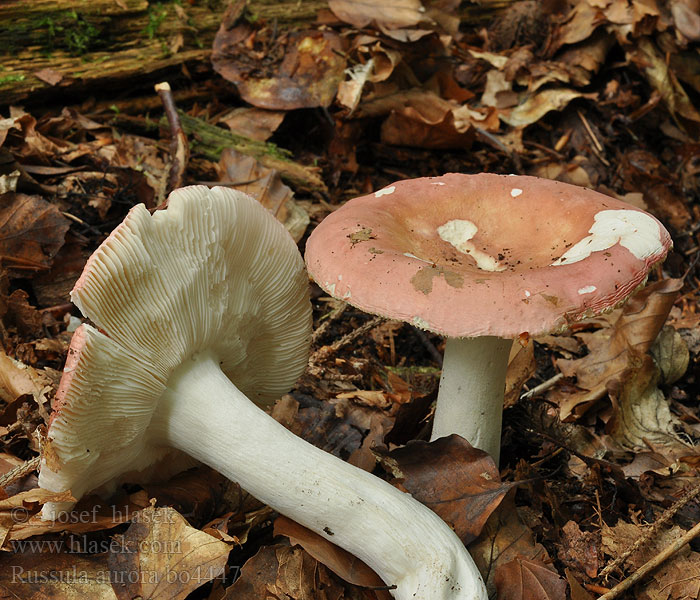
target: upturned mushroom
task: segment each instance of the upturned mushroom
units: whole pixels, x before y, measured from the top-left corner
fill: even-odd
[[[618,305],[645,282],[650,267],[664,258],[672,243],[668,232],[653,216],[621,201],[585,188],[528,176],[481,175],[456,174],[399,181],[373,193],[351,200],[324,219],[306,242],[306,264],[312,278],[329,294],[365,311],[406,322],[446,336],[444,361],[431,439],[456,433],[499,460],[504,386],[509,351],[514,338],[525,332],[532,336],[563,330],[571,323]]]
[[[167,209],[150,214],[143,205],[136,206],[90,258],[71,295],[74,302],[100,329],[84,324],[75,332],[44,446],[39,485],[51,491],[70,490],[76,499],[95,489],[110,491],[121,481],[140,482],[188,466],[196,459],[229,477],[265,503],[364,560],[391,587],[395,599],[487,599],[484,584],[470,556],[457,536],[435,513],[381,479],[352,466],[293,435],[250,400],[264,405],[288,390],[304,369],[308,356],[311,321],[308,280],[297,246],[281,225],[254,199],[233,190],[195,186],[172,192]],[[42,515],[49,520],[72,508],[70,503],[46,503]]]

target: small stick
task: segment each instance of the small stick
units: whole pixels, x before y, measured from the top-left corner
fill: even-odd
[[[603,155],[604,148],[600,142],[594,134],[587,120],[581,111],[579,109],[578,114],[593,144],[593,150],[596,155],[603,164],[610,167],[610,164]]]
[[[0,477],[0,487],[3,488],[24,477],[33,471],[36,470],[40,463],[40,456],[37,456],[13,468],[9,471],[1,476]]]
[[[646,543],[658,532],[659,528],[669,521],[676,513],[681,508],[700,494],[700,484],[698,484],[689,490],[671,506],[662,513],[662,514],[643,535],[636,540],[631,546],[606,566],[598,575],[598,579],[605,579],[613,570],[617,568],[632,554],[637,551],[640,547]]]
[[[166,195],[182,185],[184,174],[189,158],[189,148],[187,138],[182,128],[170,87],[168,82],[162,82],[155,85],[155,90],[161,98],[169,125],[171,138],[170,144],[171,164],[166,186]]]
[[[555,385],[559,381],[565,377],[562,373],[558,373],[549,379],[529,390],[521,395],[520,398],[521,399],[529,398],[549,389]]]
[[[637,583],[653,570],[673,555],[700,534],[700,521],[682,536],[664,549],[643,565],[632,575],[615,586],[606,593],[600,596],[597,600],[612,600]]]
[[[318,340],[323,336],[333,322],[335,322],[344,312],[349,305],[345,302],[341,302],[328,316],[322,324],[312,333],[311,342],[312,344],[316,344]]]
[[[326,359],[343,347],[351,343],[386,320],[385,317],[377,316],[339,339],[329,346],[324,346],[314,352],[309,359],[309,364],[314,366],[322,360]]]

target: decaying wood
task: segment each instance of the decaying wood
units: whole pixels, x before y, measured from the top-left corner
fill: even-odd
[[[302,165],[288,158],[282,150],[273,144],[255,141],[240,135],[234,134],[222,128],[180,112],[180,118],[182,126],[190,142],[192,150],[202,154],[211,160],[218,161],[224,148],[232,148],[241,153],[252,156],[262,163],[266,167],[278,170],[282,178],[294,185],[294,187],[316,192],[326,191],[325,185],[320,176],[318,169]]]
[[[4,24],[0,32],[0,65],[0,104],[13,103],[33,95],[46,97],[54,87],[78,93],[84,90],[123,90],[126,83],[131,87],[152,83],[170,68],[183,64],[202,63],[208,69],[212,43],[227,3],[219,0],[194,5],[170,3],[149,4],[146,0],[96,0],[89,2],[78,0],[40,0],[28,3],[24,0],[11,0],[0,4],[0,22]],[[245,9],[252,19],[275,19],[278,28],[293,27],[302,22],[311,23],[317,11],[326,2],[312,2],[252,0]],[[53,86],[35,75],[49,69],[63,76],[63,80]]]
[[[144,0],[34,0],[6,0],[0,3],[0,66],[0,105],[14,103],[30,98],[39,101],[52,98],[56,89],[72,93],[121,92],[138,87],[145,89],[182,65],[203,67],[208,70],[212,43],[228,3],[223,0],[212,0],[195,4],[164,3],[150,4]],[[320,11],[329,9],[326,0],[236,0],[250,21],[272,23],[278,32],[313,26]],[[493,0],[477,5],[464,2],[459,12],[464,21],[481,22],[506,9],[514,0]],[[46,82],[46,69],[62,79],[54,84]]]

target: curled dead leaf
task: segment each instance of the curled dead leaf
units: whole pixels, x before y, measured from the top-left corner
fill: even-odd
[[[384,587],[384,583],[374,571],[363,562],[346,551],[333,544],[328,540],[284,516],[280,516],[275,520],[274,531],[275,535],[283,535],[288,537],[292,545],[299,545],[314,558],[327,567],[337,575],[349,583],[363,587]],[[377,593],[378,600],[390,600],[391,596],[387,591]]]
[[[62,215],[57,207],[37,196],[30,196],[23,194],[7,193],[0,196],[0,263],[7,268],[11,276],[19,277],[51,266],[53,258],[64,243],[65,235],[70,226],[69,221]]]
[[[149,507],[132,516],[132,523],[124,535],[115,539],[115,547],[110,546],[108,563],[113,584],[118,600],[132,600],[135,596],[153,600],[183,600],[194,590],[211,580],[224,577],[226,564],[231,547],[227,544],[202,531],[190,527],[182,516],[173,509]]]
[[[623,371],[637,362],[650,348],[662,328],[683,284],[681,279],[668,279],[651,284],[632,297],[623,308],[610,318],[610,325],[592,333],[580,333],[576,335],[588,346],[589,354],[582,358],[569,360],[563,359],[557,360],[557,366],[566,377],[575,377],[577,385],[581,389],[573,393],[562,393],[556,390],[548,396],[558,403],[562,420],[570,417],[576,407],[585,403],[590,403],[604,396],[607,390],[606,386],[609,381],[619,376]]]
[[[269,65],[262,76],[256,62],[240,58],[245,49],[236,30],[229,32],[223,23],[215,39],[212,60],[215,70],[223,77],[236,85],[242,98],[255,107],[276,110],[286,110],[329,106],[335,97],[346,65],[343,56],[343,43],[338,35],[330,31],[304,31],[291,33],[286,38],[275,40],[276,45],[285,44],[279,65]]]
[[[474,448],[460,436],[455,434],[429,442],[415,441],[390,452],[376,451],[383,466],[396,477],[395,485],[408,491],[418,500],[430,508],[452,527],[460,538],[467,543],[476,538],[492,512],[496,509],[507,492],[514,484],[501,482],[498,470],[492,458],[481,450]]]
[[[567,583],[558,574],[540,560],[534,560],[523,557],[519,557],[507,563],[496,567],[495,580],[499,600],[566,600]]]

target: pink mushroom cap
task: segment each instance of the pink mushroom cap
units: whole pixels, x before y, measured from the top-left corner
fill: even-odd
[[[401,320],[450,337],[474,337],[486,335],[511,338],[525,332],[534,335],[565,329],[568,324],[617,306],[645,281],[651,266],[663,259],[672,245],[670,235],[657,219],[634,206],[586,188],[529,176],[484,174],[456,174],[399,181],[373,193],[349,201],[322,221],[307,241],[306,260],[309,273],[323,290],[365,311]]]

